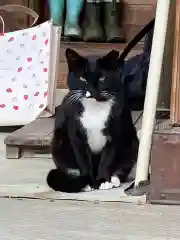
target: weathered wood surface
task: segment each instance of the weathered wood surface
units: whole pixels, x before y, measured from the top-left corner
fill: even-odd
[[[126,43],[121,44],[119,43],[96,43],[78,42],[62,41],[61,43],[60,62],[66,62],[65,53],[66,48],[71,48],[78,52],[80,54],[84,56],[88,56],[93,55],[98,56],[102,56],[106,54],[113,49],[122,52],[125,47],[128,44]],[[138,52],[142,50],[143,44],[141,43],[134,48],[134,51]]]
[[[170,5],[170,9],[168,18],[168,22],[166,38],[164,52],[162,68],[161,75],[159,92],[158,99],[157,108],[163,109],[170,110],[171,87],[172,80],[173,64],[173,57],[174,53],[173,46],[174,40],[175,24],[175,20],[176,10],[175,1],[171,1]]]
[[[41,118],[43,119],[38,119],[29,124],[28,124],[14,132],[9,135],[5,140],[5,144],[11,145],[22,146],[49,146],[51,140],[54,122],[54,118]]]
[[[180,0],[176,0],[176,12],[175,29],[174,38],[173,65],[172,81],[171,94],[171,102],[170,113],[172,124],[176,125],[180,125],[180,43],[179,45],[180,41]]]
[[[180,205],[180,177],[179,179],[180,171],[180,167],[179,169],[180,161],[179,157],[180,153],[180,127],[173,128],[171,123],[167,121],[163,121],[154,132],[153,137],[151,155],[151,181],[150,186],[149,199],[150,203],[157,204],[161,204]]]
[[[43,119],[38,119],[27,125],[26,125],[19,129],[13,132],[5,138],[4,142],[6,145],[6,158],[11,159],[16,159],[20,158],[23,154],[23,150],[27,151],[28,147],[30,151],[30,152],[39,153],[49,153],[50,151],[49,149],[51,144],[53,128],[54,126],[54,118],[41,118]]]

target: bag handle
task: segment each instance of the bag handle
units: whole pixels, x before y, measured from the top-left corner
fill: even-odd
[[[125,58],[126,58],[129,53],[136,45],[154,26],[155,22],[155,18],[154,18],[146,25],[145,26],[129,43],[128,44],[120,55],[118,62],[120,63],[124,63]]]
[[[37,20],[38,20],[39,16],[36,12],[29,8],[21,5],[11,4],[10,5],[6,5],[0,6],[0,10],[3,10],[9,12],[13,12],[18,11],[23,13],[29,15],[34,18],[34,20],[30,27],[31,27],[36,24]],[[2,21],[2,18],[1,21],[3,22],[5,21]]]

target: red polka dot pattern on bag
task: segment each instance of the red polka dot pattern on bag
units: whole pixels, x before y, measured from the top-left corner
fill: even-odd
[[[4,104],[0,104],[0,108],[5,108],[7,106]]]
[[[8,42],[10,42],[14,41],[14,37],[10,37],[8,40]]]
[[[45,45],[49,44],[48,43],[48,39],[45,40]]]
[[[47,97],[48,93],[48,92],[47,90],[44,94],[44,97]]]
[[[28,62],[32,62],[32,57],[28,57],[27,60]]]
[[[24,95],[24,100],[28,100],[28,95]]]
[[[15,105],[14,104],[13,108],[15,111],[19,110],[19,106]]]
[[[33,95],[36,97],[39,96],[39,92],[37,92]]]
[[[8,88],[7,87],[6,92],[11,93],[12,93],[12,88]]]
[[[17,72],[21,72],[22,71],[22,67],[19,67],[17,70]]]
[[[40,108],[44,108],[44,104],[40,104],[39,107]]]
[[[3,58],[0,55],[0,60],[4,61],[4,68],[8,68],[7,76],[0,77],[0,81],[4,82],[3,86],[0,90],[0,111],[14,111],[22,113],[23,109],[26,109],[26,115],[30,111],[41,111],[47,106],[48,86],[48,72],[49,60],[47,56],[48,52],[50,51],[49,46],[50,48],[50,28],[48,23],[44,23],[38,28],[31,28],[26,30],[8,33],[0,33],[0,46],[3,50],[7,57]],[[1,45],[1,38],[5,43],[4,38],[6,39],[6,43],[3,48]]]
[[[33,35],[32,40],[36,40],[37,38],[37,36],[35,35]]]

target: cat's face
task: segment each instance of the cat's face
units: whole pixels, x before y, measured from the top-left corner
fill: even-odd
[[[94,61],[90,61],[90,60],[79,55],[78,53],[71,49],[66,49],[66,55],[69,71],[75,75],[76,81],[71,90],[77,90],[82,96],[87,98],[92,97],[99,101],[105,101],[111,98],[115,98],[117,94],[120,94],[121,90],[121,74],[118,67],[118,62],[119,52],[113,50],[105,56],[97,59]]]

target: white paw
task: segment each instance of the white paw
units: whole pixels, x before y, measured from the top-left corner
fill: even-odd
[[[99,188],[101,190],[106,190],[119,187],[121,184],[119,178],[116,176],[112,176],[111,179],[111,181],[109,182],[102,183]]]
[[[106,183],[102,183],[99,188],[101,190],[105,190],[112,189],[112,183],[110,182],[104,182]]]
[[[115,188],[120,187],[121,183],[119,178],[117,176],[113,176],[111,177],[111,181],[113,188]]]
[[[94,191],[93,187],[92,189],[88,184],[83,190],[85,192],[87,192]]]

